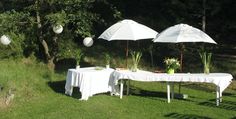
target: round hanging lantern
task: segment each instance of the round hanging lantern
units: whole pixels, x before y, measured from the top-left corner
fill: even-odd
[[[62,25],[55,25],[54,27],[53,25],[53,30],[56,34],[60,34],[63,30],[63,29]]]
[[[86,37],[85,39],[84,37],[83,44],[87,47],[89,47],[93,45],[93,39],[90,37]]]
[[[9,37],[5,35],[2,35],[0,39],[2,44],[5,45],[11,44],[10,43],[11,41]]]

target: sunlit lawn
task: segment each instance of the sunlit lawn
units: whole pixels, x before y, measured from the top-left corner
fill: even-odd
[[[78,88],[74,88],[74,92],[72,97],[64,95],[65,73],[56,74],[50,73],[43,64],[34,64],[30,62],[21,63],[12,61],[1,61],[0,64],[0,84],[5,86],[3,90],[0,94],[1,98],[0,113],[0,118],[7,119],[26,119],[39,118],[66,119],[75,118],[102,119],[106,118],[113,119],[122,119],[127,118],[131,119],[158,118],[168,118],[181,119],[185,118],[206,119],[212,118],[216,119],[231,118],[236,118],[236,94],[235,81],[223,92],[223,101],[218,108],[215,104],[215,86],[212,84],[204,84],[182,83],[181,92],[189,95],[189,98],[185,100],[175,99],[168,104],[166,98],[166,83],[162,82],[146,83],[148,82],[137,82],[131,81],[131,89],[129,97],[125,95],[122,100],[115,96],[110,96],[109,93],[105,94],[99,94],[92,97],[87,101],[79,101],[80,95]],[[3,100],[9,88],[14,89],[15,99],[7,106],[5,105]],[[176,83],[175,89],[177,92],[178,86]]]

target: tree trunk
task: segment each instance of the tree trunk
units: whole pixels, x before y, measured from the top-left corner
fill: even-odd
[[[205,33],[206,32],[206,28],[205,30],[206,24],[206,0],[203,0],[203,4],[202,2],[203,7],[202,18],[202,29]]]
[[[153,45],[150,45],[148,49],[151,59],[151,67],[154,67],[153,52]]]
[[[37,26],[38,30],[37,34],[40,42],[42,45],[44,49],[44,54],[46,57],[46,61],[48,65],[49,69],[55,70],[54,69],[55,65],[53,61],[54,60],[54,56],[52,57],[49,52],[49,48],[47,42],[44,40],[42,31],[42,27],[40,15],[39,10],[39,0],[36,0],[36,14]]]

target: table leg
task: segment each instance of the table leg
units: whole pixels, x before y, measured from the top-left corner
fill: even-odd
[[[170,85],[168,81],[167,83],[167,100],[169,104],[170,102]]]
[[[121,80],[120,83],[120,99],[122,99],[123,93],[123,80]]]
[[[71,85],[69,89],[65,89],[65,94],[71,96],[72,96],[73,91],[73,87]]]
[[[220,100],[220,87],[218,86],[216,86],[216,106],[219,106]]]
[[[171,98],[174,99],[174,83],[172,81],[171,86]]]

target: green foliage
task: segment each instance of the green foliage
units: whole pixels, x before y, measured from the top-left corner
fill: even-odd
[[[8,11],[1,13],[0,14],[0,28],[1,26],[0,33],[2,34],[6,32],[12,31],[13,32],[22,33],[23,30],[24,32],[24,29],[29,25],[25,24],[29,21],[30,21],[30,17],[28,12],[17,12],[14,10],[10,11]]]
[[[46,20],[50,22],[51,25],[60,25],[64,26],[64,24],[68,23],[67,14],[66,15],[65,11],[61,10],[63,11],[60,12],[49,14],[45,16]]]
[[[111,58],[109,54],[108,53],[104,53],[105,61],[106,65],[109,65],[110,63]]]
[[[78,65],[79,65],[80,61],[81,61],[82,57],[84,54],[82,49],[80,48],[79,47],[71,38],[71,35],[69,34],[67,35],[62,37],[63,40],[58,41],[58,50],[59,50],[56,57],[59,59],[72,58],[76,60]]]
[[[63,13],[64,13],[68,14],[63,16],[66,16],[66,23],[70,24],[72,29],[71,29],[73,33],[77,36],[87,37],[88,36],[92,36],[93,28],[93,22],[97,21],[98,20],[98,16],[94,13],[90,12],[91,7],[94,1],[92,0],[87,1],[79,0],[63,1],[59,0],[54,4],[60,6],[58,10],[63,10],[62,14]],[[56,18],[55,20],[57,20],[57,17],[62,15],[60,15],[58,14],[53,16]],[[60,21],[60,19],[64,17],[62,17],[57,21]]]
[[[58,46],[59,50],[57,54],[57,56],[59,59],[68,58],[76,58],[76,54],[75,56],[77,50],[82,50],[78,48],[77,44],[70,39],[70,37],[63,37],[64,40],[60,40],[58,43]]]
[[[76,58],[74,56],[74,52],[72,48],[71,48],[68,47],[64,49],[59,52],[57,56],[58,56],[59,59],[68,58]]]
[[[2,46],[2,44],[0,44],[0,48],[2,52],[1,51],[0,57],[22,57],[23,55],[24,48],[26,48],[27,44],[25,44],[26,36],[26,32],[29,32],[29,30],[27,27],[31,26],[30,25],[25,23],[30,22],[30,18],[28,13],[18,12],[14,11],[8,11],[4,13],[0,13],[0,35],[2,36],[3,34],[8,35],[11,40],[9,47]]]
[[[2,52],[6,54],[4,55],[2,56],[4,57],[11,57],[16,58],[23,57],[24,43],[23,41],[25,40],[25,35],[23,34],[15,34],[14,32],[10,32],[9,35],[11,40],[11,44],[10,42],[9,47],[5,47],[3,51],[5,52]]]
[[[68,40],[63,38],[68,36],[69,34],[71,39],[82,39],[88,36],[94,36],[95,30],[94,24],[104,24],[104,18],[101,22],[99,19],[100,16],[99,13],[93,11],[95,3],[100,3],[104,4],[107,1],[83,0],[47,0],[25,1],[16,0],[14,1],[7,1],[3,0],[5,1],[0,1],[0,6],[2,6],[0,10],[0,35],[4,34],[9,35],[12,40],[14,40],[14,48],[19,50],[14,54],[19,54],[23,57],[23,51],[27,56],[32,53],[41,56],[46,55],[43,54],[45,49],[41,48],[40,42],[38,41],[39,37],[42,37],[41,39],[45,40],[48,46],[49,51],[50,55],[57,55],[65,57],[66,56],[71,57],[72,55],[68,49],[58,48],[58,50],[55,46],[55,42],[52,40],[55,34],[52,31],[52,26],[60,24],[63,26],[63,30],[62,34],[59,38],[59,40]],[[38,25],[36,21],[36,11],[38,11],[40,21],[42,26],[38,30]],[[10,50],[6,52],[12,52],[9,48],[5,48],[4,46],[0,46],[1,49]],[[42,31],[42,36],[38,34],[41,29]],[[66,45],[74,45],[68,43]],[[69,43],[74,43],[73,41]],[[109,17],[113,17],[112,15]],[[5,53],[10,54],[12,53]],[[109,4],[106,5],[109,6]],[[10,56],[6,55],[4,56]]]

